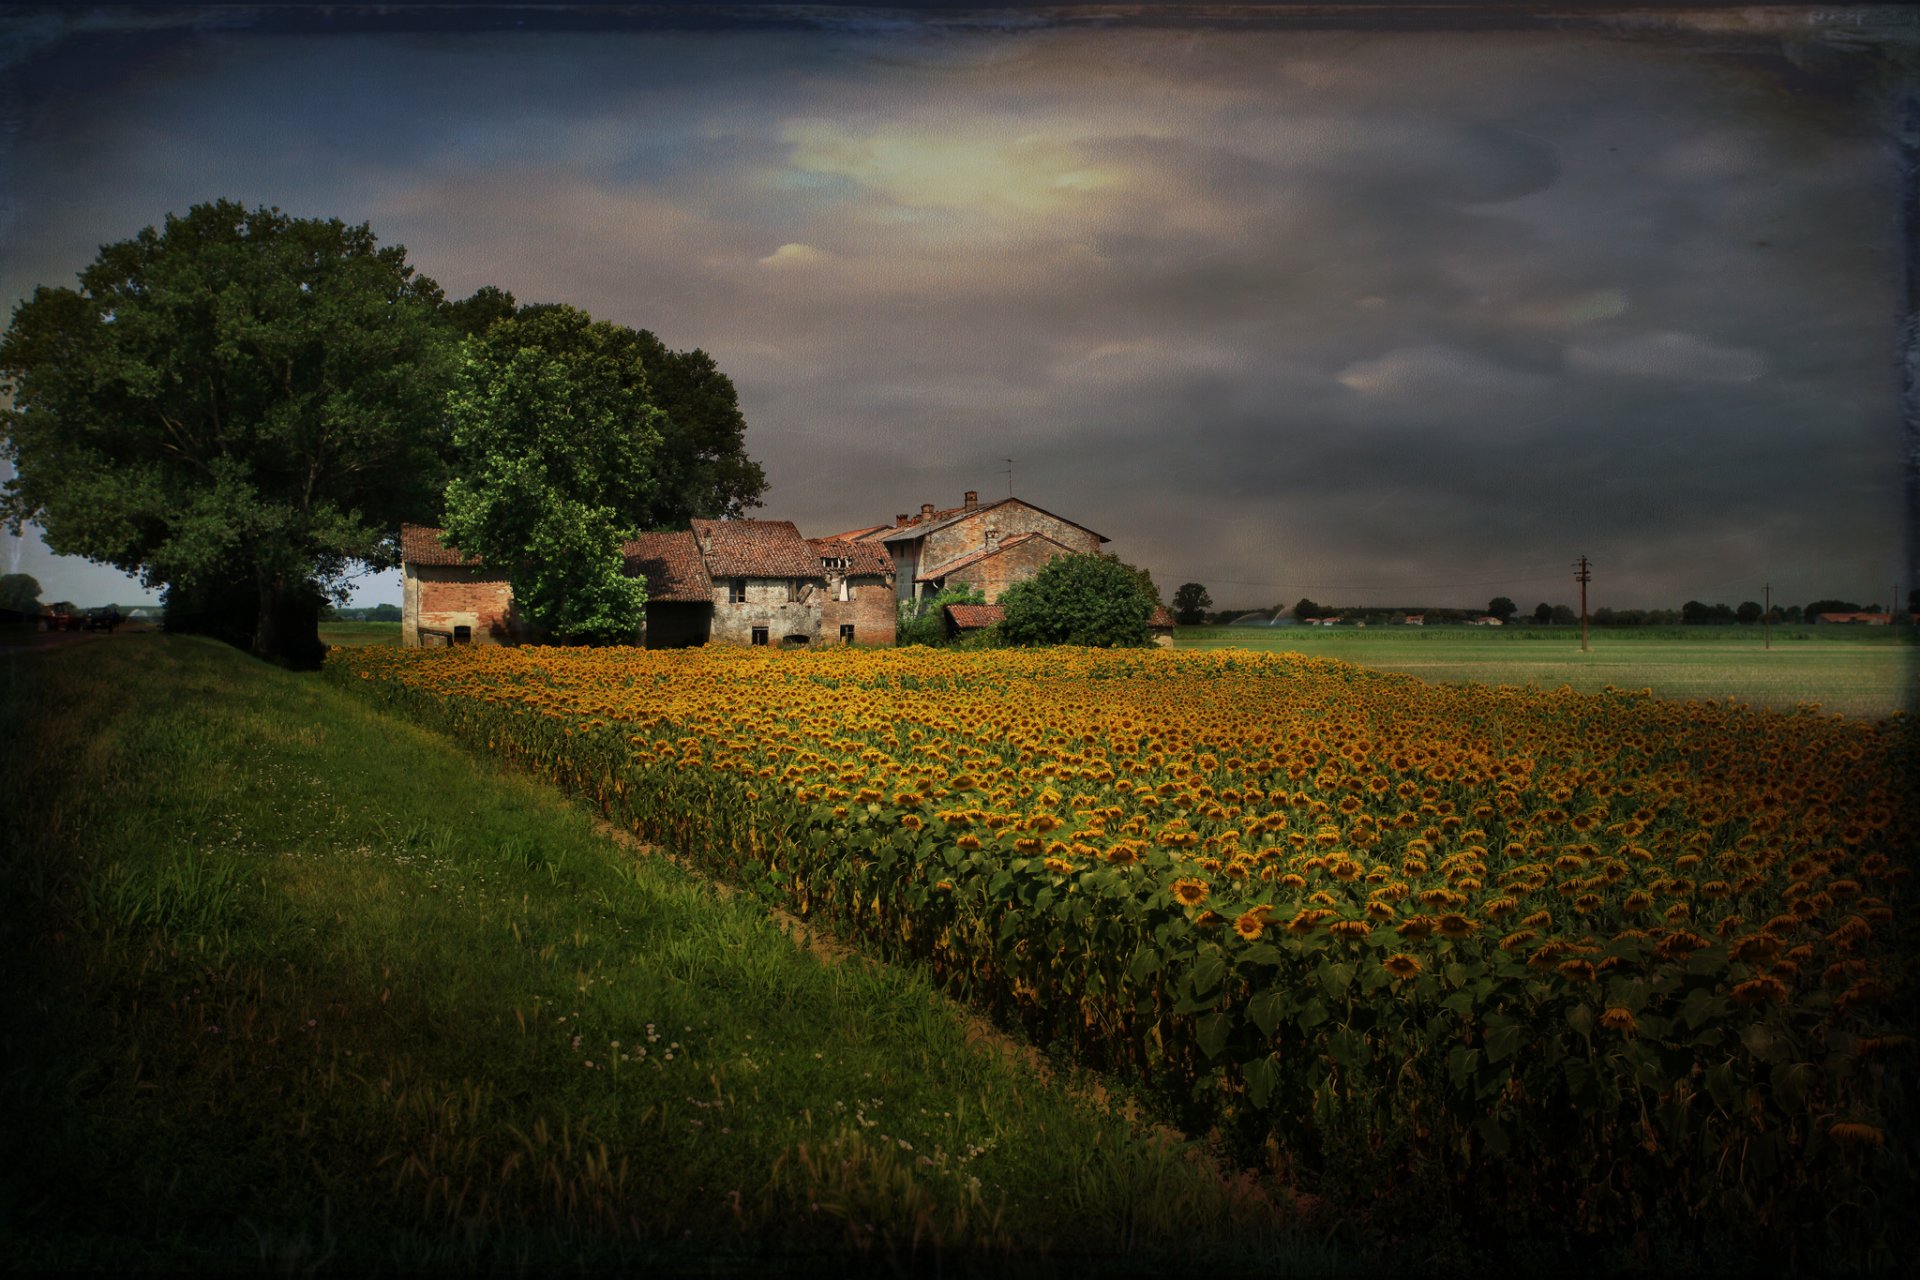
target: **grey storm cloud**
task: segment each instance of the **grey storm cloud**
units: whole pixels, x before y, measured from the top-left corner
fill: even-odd
[[[203,33],[118,63],[91,93],[44,99],[6,146],[13,205],[0,274],[8,298],[70,279],[101,244],[215,195],[370,223],[454,295],[491,282],[528,301],[564,301],[711,352],[736,381],[771,486],[766,511],[821,534],[1004,486],[1008,456],[1020,494],[1098,529],[1163,583],[1207,581],[1220,602],[1263,606],[1306,593],[1343,602],[1471,603],[1507,574],[1515,595],[1565,597],[1539,573],[1586,553],[1602,566],[1600,604],[1669,606],[1701,592],[1883,595],[1902,564],[1896,352],[1897,158],[1869,96],[1796,102],[1777,55],[1734,66],[1679,43],[1557,36],[1049,29],[962,34],[907,25],[898,30],[338,37]]]

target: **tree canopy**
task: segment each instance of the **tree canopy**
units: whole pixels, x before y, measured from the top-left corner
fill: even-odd
[[[660,498],[656,468],[664,416],[651,399],[647,369],[633,331],[595,320],[576,308],[557,305],[526,309],[469,340],[447,407],[453,426],[453,478],[446,487],[444,525],[450,543],[507,573],[516,611],[556,640],[597,641],[628,639],[642,626],[646,584],[626,574],[620,546],[647,524]]]
[[[1487,613],[1505,623],[1518,611],[1518,606],[1508,597],[1500,596],[1492,599],[1489,603]]]
[[[1098,647],[1144,646],[1152,643],[1147,622],[1156,602],[1141,585],[1138,575],[1123,563],[1098,555],[1077,554],[1059,557],[1045,564],[1034,577],[1011,585],[999,598],[1006,614],[999,628],[1006,643],[1021,645],[1071,644]]]
[[[454,352],[437,285],[408,266],[402,246],[379,246],[370,229],[220,200],[101,249],[74,289],[41,287],[16,308],[0,346],[0,386],[13,395],[0,450],[17,471],[0,498],[0,514],[15,532],[32,520],[53,550],[109,564],[175,594],[224,603],[224,623],[243,634],[257,654],[298,665],[318,663],[317,610],[355,561],[382,568],[398,563],[398,523],[432,506],[443,479],[443,403]]]
[[[1177,622],[1182,625],[1194,625],[1204,621],[1207,610],[1211,608],[1213,602],[1205,585],[1195,582],[1188,582],[1177,588],[1173,598],[1173,607]]]
[[[662,438],[655,460],[655,482],[647,509],[633,514],[642,529],[679,529],[691,518],[735,518],[758,506],[767,484],[762,468],[745,454],[746,423],[733,382],[704,350],[673,351],[651,331],[608,324],[605,333],[610,344],[627,348],[646,370],[650,400],[664,415],[655,421]],[[441,314],[450,326],[466,337],[479,338],[504,321],[537,315],[555,304],[518,305],[512,294],[488,285],[468,298],[442,305]]]

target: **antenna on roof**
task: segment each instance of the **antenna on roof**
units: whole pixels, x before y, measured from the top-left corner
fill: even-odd
[[[1007,464],[1007,474],[1009,486],[1009,497],[1013,497],[1013,464],[1014,460],[1010,458],[1003,459]]]

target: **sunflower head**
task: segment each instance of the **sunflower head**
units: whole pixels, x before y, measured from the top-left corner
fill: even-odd
[[[1198,906],[1206,900],[1209,895],[1209,887],[1204,881],[1193,878],[1183,878],[1174,881],[1170,887],[1175,899],[1185,906],[1190,907]]]
[[[1609,1007],[1599,1018],[1599,1025],[1606,1029],[1630,1035],[1637,1031],[1637,1024],[1631,1011],[1623,1007]]]
[[[1423,966],[1417,958],[1403,953],[1396,953],[1383,959],[1381,966],[1397,979],[1410,979],[1422,971]]]
[[[1830,1136],[1842,1145],[1878,1147],[1884,1145],[1885,1139],[1883,1131],[1875,1126],[1860,1123],[1843,1121],[1834,1123],[1828,1130]]]

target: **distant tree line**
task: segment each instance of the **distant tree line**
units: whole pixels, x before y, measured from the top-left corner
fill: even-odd
[[[1806,605],[1775,605],[1770,612],[1759,602],[1745,601],[1736,606],[1690,600],[1678,609],[1619,609],[1601,607],[1590,610],[1588,623],[1596,627],[1719,625],[1793,625],[1811,622],[1823,614],[1888,612],[1880,603],[1861,604],[1839,599],[1820,599]],[[1488,615],[1510,624],[1516,617],[1537,626],[1578,626],[1580,619],[1572,605],[1541,602],[1524,616],[1511,599],[1496,596],[1484,610],[1426,606],[1328,606],[1303,597],[1291,607],[1291,616],[1305,623],[1330,619],[1345,623],[1396,624],[1409,615],[1422,617],[1426,624],[1465,623]],[[1183,625],[1223,625],[1254,618],[1270,620],[1288,612],[1284,604],[1261,609],[1207,609],[1211,601],[1201,583],[1185,583],[1175,597],[1177,619]],[[1920,612],[1920,590],[1910,591],[1905,614],[1894,613],[1895,623]]]

